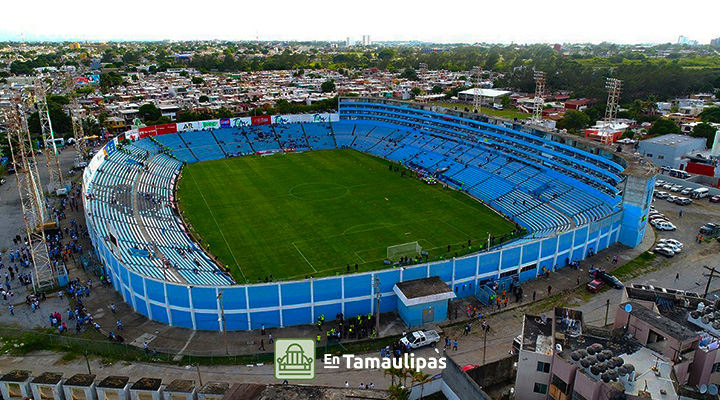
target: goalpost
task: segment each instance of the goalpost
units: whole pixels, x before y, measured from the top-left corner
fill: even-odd
[[[416,240],[415,242],[413,242],[397,245],[387,247],[387,258],[392,261],[396,261],[405,256],[411,257],[420,256],[422,252],[421,247]]]

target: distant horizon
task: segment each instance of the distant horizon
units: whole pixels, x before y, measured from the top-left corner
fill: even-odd
[[[679,37],[684,36],[703,45],[720,36],[720,30],[715,19],[720,12],[720,3],[716,0],[697,0],[691,4],[692,18],[684,18],[674,11],[678,4],[672,0],[641,1],[607,0],[599,5],[581,7],[569,2],[561,2],[548,6],[528,0],[518,0],[512,4],[496,2],[459,2],[436,5],[421,2],[368,0],[358,3],[339,3],[332,0],[316,0],[302,4],[288,0],[277,0],[270,5],[256,2],[244,3],[221,0],[206,0],[201,3],[179,0],[171,2],[161,1],[125,0],[121,3],[88,4],[77,0],[37,0],[33,2],[9,2],[3,5],[5,18],[0,33],[0,41],[21,41],[24,33],[25,42],[59,42],[74,41],[88,42],[222,41],[321,41],[342,42],[348,37],[359,40],[366,34],[375,42],[404,42],[413,41],[442,44],[536,44],[540,43],[595,44],[606,42],[622,45],[677,43]]]

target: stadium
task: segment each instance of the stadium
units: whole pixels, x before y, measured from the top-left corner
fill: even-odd
[[[90,236],[111,283],[133,309],[153,320],[175,326],[206,330],[244,330],[314,323],[318,316],[374,314],[378,295],[380,312],[396,311],[398,298],[393,288],[401,282],[437,275],[460,297],[476,296],[483,299],[513,283],[522,283],[591,255],[617,242],[633,247],[643,240],[654,181],[654,169],[642,159],[585,139],[518,123],[419,104],[375,98],[341,97],[337,114],[265,116],[167,124],[131,130],[109,142],[90,162],[83,175],[85,211]]]

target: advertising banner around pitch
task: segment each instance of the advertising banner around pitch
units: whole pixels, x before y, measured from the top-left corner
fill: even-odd
[[[200,121],[194,121],[192,122],[186,122],[178,123],[176,124],[176,128],[177,132],[184,132],[197,130],[201,130],[202,125]]]
[[[271,118],[272,117],[268,115],[265,115],[261,116],[255,116],[251,117],[251,124],[254,125],[269,125],[272,123]]]
[[[156,134],[156,127],[154,126],[150,126],[146,127],[142,127],[138,129],[140,139],[145,138],[151,136],[155,136]]]
[[[201,121],[201,129],[204,130],[211,129],[215,129],[220,127],[220,120],[208,120],[204,121]]]
[[[177,124],[173,123],[168,124],[156,125],[156,135],[161,135],[175,133],[177,132]]]
[[[251,125],[251,118],[249,117],[241,117],[237,118],[232,118],[230,119],[230,123],[231,127],[235,127],[238,128]]]

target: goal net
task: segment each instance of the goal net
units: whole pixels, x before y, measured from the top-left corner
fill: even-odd
[[[387,258],[392,261],[396,261],[405,256],[410,257],[421,256],[422,249],[418,242],[411,242],[407,243],[398,245],[390,246],[387,249]]]

